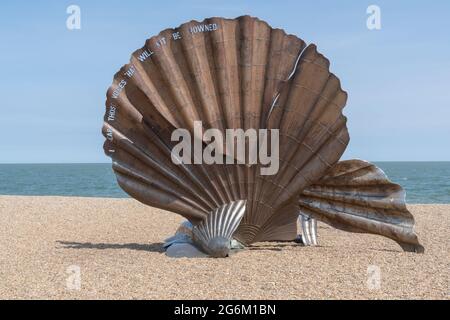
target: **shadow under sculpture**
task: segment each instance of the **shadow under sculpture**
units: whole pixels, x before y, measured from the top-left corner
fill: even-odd
[[[265,22],[253,17],[244,16],[235,19],[215,18],[188,22],[175,29],[167,29],[147,40],[144,46],[132,54],[130,62],[117,72],[107,93],[106,110],[102,132],[106,138],[103,151],[111,157],[118,184],[132,197],[145,204],[180,214],[189,221],[166,243],[167,247],[181,242],[193,244],[202,252],[215,257],[226,257],[231,249],[262,241],[294,241],[297,236],[297,221],[300,213],[304,244],[316,244],[315,219],[345,231],[378,234],[395,240],[406,251],[424,252],[413,229],[415,220],[406,207],[404,191],[400,186],[389,181],[385,174],[374,165],[362,160],[339,161],[349,141],[346,118],[342,113],[348,94],[342,90],[339,79],[329,71],[329,61],[318,52],[314,44],[307,45],[303,40],[280,29],[273,29]],[[261,164],[204,164],[173,163],[172,150],[177,143],[170,139],[175,129],[185,129],[205,147],[207,141],[195,131],[195,121],[200,121],[204,129],[215,128],[226,137],[225,129],[277,129],[279,133],[279,168],[275,175],[261,175]],[[224,159],[230,156],[222,149]]]

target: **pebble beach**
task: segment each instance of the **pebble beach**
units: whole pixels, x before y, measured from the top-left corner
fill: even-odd
[[[425,249],[425,254],[406,253],[392,240],[373,235],[347,233],[319,223],[318,229],[319,247],[304,247],[296,243],[282,242],[259,243],[236,253],[226,259],[202,258],[170,258],[165,255],[162,245],[165,238],[173,235],[183,218],[175,214],[146,206],[132,199],[37,196],[0,196],[0,299],[449,299],[450,289],[450,205],[408,205],[416,220],[416,231]]]

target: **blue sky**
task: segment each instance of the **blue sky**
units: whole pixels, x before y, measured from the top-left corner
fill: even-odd
[[[110,162],[102,150],[103,138],[101,131],[105,94],[115,72],[128,61],[131,53],[144,44],[145,40],[165,28],[174,27],[193,18],[199,20],[212,16],[234,17],[245,14],[253,15],[302,38],[308,43],[315,42],[320,51],[331,60],[331,70],[341,79],[343,87],[350,95],[344,113],[348,116],[351,141],[343,158],[360,158],[373,161],[388,160],[450,160],[450,1],[288,1],[204,1],[75,1],[17,1],[0,4],[0,64],[3,72],[0,81],[0,163],[77,162]],[[70,31],[66,28],[67,8],[71,3],[81,7],[81,30]],[[381,7],[381,30],[368,30],[366,26],[367,8],[371,3]]]

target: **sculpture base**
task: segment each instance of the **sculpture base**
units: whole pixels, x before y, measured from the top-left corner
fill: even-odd
[[[178,229],[175,235],[166,239],[164,246],[166,248],[166,255],[173,257],[204,257],[208,256],[217,257],[225,257],[229,255],[230,251],[245,248],[240,242],[232,238],[232,237],[244,214],[245,210],[245,200],[239,200],[224,205],[216,209],[208,215],[206,219],[195,226],[188,221],[183,222]]]

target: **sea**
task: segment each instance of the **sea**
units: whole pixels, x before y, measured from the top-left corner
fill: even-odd
[[[115,177],[110,164],[0,164],[0,195],[24,195],[47,196],[68,196],[124,198],[129,196],[121,190],[116,181]],[[406,191],[406,197],[407,203],[419,203],[424,204],[437,203],[450,204],[450,162],[375,162],[388,176],[391,180],[403,186]]]

